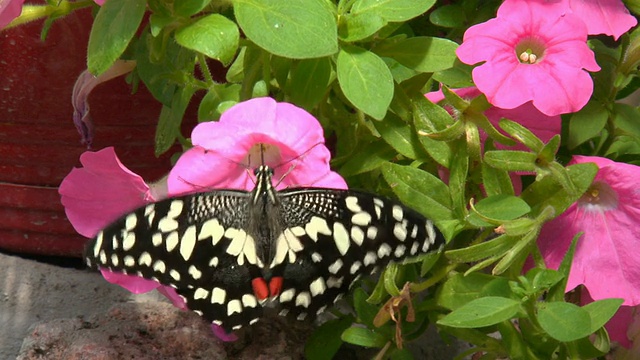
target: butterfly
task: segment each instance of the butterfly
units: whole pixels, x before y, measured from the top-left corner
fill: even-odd
[[[399,202],[361,191],[311,187],[289,188],[278,191],[273,186],[273,168],[263,165],[255,169],[255,186],[252,191],[218,190],[176,197],[145,205],[119,219],[101,231],[86,246],[85,259],[88,266],[142,277],[173,287],[185,301],[188,308],[227,331],[236,330],[261,320],[265,303],[273,300],[280,304],[280,315],[291,315],[300,320],[315,317],[345,294],[356,279],[390,263],[440,249],[445,240],[431,221]]]

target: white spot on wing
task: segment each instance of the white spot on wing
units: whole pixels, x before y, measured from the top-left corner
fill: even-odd
[[[308,307],[311,301],[311,296],[308,292],[304,291],[297,294],[295,301],[296,306],[302,306],[306,308]]]
[[[180,253],[185,261],[189,260],[190,257],[194,249],[196,240],[196,226],[191,224],[185,231],[180,242]]]
[[[360,261],[356,261],[351,265],[350,269],[350,273],[353,274],[354,274],[361,268],[362,264]]]
[[[342,267],[343,266],[343,262],[339,257],[335,262],[330,265],[328,269],[330,273],[335,274],[337,274]]]
[[[202,274],[203,273],[199,270],[193,265],[191,265],[188,270],[188,272],[192,277],[193,279],[197,280],[201,278]]]
[[[198,235],[198,240],[204,240],[210,238],[212,239],[212,245],[214,246],[217,244],[224,234],[224,228],[222,227],[217,219],[210,219],[203,223],[203,224]]]
[[[125,228],[130,231],[130,230],[134,229],[137,223],[137,215],[134,213],[130,213],[125,219]]]
[[[371,226],[367,228],[367,238],[373,240],[376,238],[378,231],[377,227]]]
[[[313,281],[310,285],[310,290],[311,296],[316,296],[325,292],[326,289],[326,285],[324,280],[322,277],[318,277],[317,279]]]
[[[164,274],[166,270],[166,266],[164,262],[161,260],[156,260],[153,266],[153,270]]]
[[[368,226],[371,222],[371,215],[368,213],[363,211],[354,214],[351,219],[352,223],[357,225],[364,226]]]
[[[358,203],[358,198],[357,198],[353,196],[349,196],[345,198],[345,204],[347,208],[351,211],[355,213],[361,212],[362,210]]]
[[[401,222],[402,221],[404,217],[403,210],[399,205],[393,205],[392,210],[392,215],[395,220],[399,222]]]
[[[337,248],[341,255],[345,255],[349,249],[350,243],[350,239],[346,229],[343,224],[339,222],[335,222],[333,226],[333,231],[334,235],[333,237]]]
[[[379,258],[383,258],[390,255],[392,251],[391,247],[388,244],[384,243],[379,246],[377,253]]]
[[[361,246],[364,240],[365,235],[363,231],[360,227],[354,225],[351,229],[351,238],[356,245]]]
[[[161,245],[163,241],[163,238],[161,233],[154,233],[152,236],[152,243],[154,247],[157,247]]]
[[[407,234],[407,230],[405,226],[403,226],[403,224],[398,222],[394,226],[393,233],[396,238],[401,241],[405,241]]]
[[[279,295],[279,300],[282,304],[282,302],[287,302],[292,300],[296,292],[295,289],[291,288],[285,291],[281,292],[280,297]]]
[[[401,244],[396,247],[394,254],[396,258],[400,258],[401,257],[405,254],[406,248],[403,244]]]
[[[194,294],[194,299],[206,299],[209,295],[209,291],[205,289],[201,288],[197,288]]]
[[[318,234],[329,235],[332,233],[326,221],[322,218],[317,216],[313,216],[309,222],[305,225],[305,229],[308,236],[314,241],[318,241]]]
[[[223,288],[215,287],[212,292],[211,299],[211,303],[224,304],[224,303],[226,299],[226,292]]]
[[[232,299],[234,300],[229,301],[227,305],[227,315],[229,316],[235,313],[241,313],[242,311],[242,306],[240,300],[236,299]]]
[[[181,277],[179,272],[174,269],[172,269],[169,271],[169,275],[176,281],[180,281],[180,279]]]
[[[369,251],[365,256],[363,262],[365,266],[372,264],[374,264],[377,260],[377,255],[373,251]]]
[[[173,231],[175,232],[172,232],[166,237],[165,244],[167,252],[171,252],[175,249],[179,242],[178,234],[177,231]]]
[[[94,257],[98,257],[99,253],[101,249],[100,249],[102,245],[104,233],[101,230],[96,237],[96,241],[93,250]]]
[[[130,267],[134,266],[135,265],[135,261],[133,257],[129,255],[128,255],[124,257],[123,261],[125,266]]]
[[[152,260],[152,259],[149,253],[145,251],[139,256],[138,260],[138,264],[142,266],[143,265],[147,266],[151,266]]]
[[[248,307],[255,308],[258,304],[257,300],[255,296],[251,294],[246,294],[242,296],[242,304],[246,307]]]

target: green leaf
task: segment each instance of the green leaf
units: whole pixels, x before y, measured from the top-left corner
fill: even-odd
[[[184,83],[183,79],[193,73],[195,62],[195,57],[192,51],[181,47],[173,41],[168,41],[163,44],[154,43],[154,38],[149,34],[142,36],[136,45],[135,59],[137,63],[136,70],[141,79],[147,88],[158,101],[165,105],[170,106],[175,92],[179,83]],[[158,50],[163,55],[156,61],[151,61],[150,54],[152,46],[161,46]]]
[[[346,14],[340,18],[340,22],[338,26],[338,34],[341,40],[347,42],[353,42],[364,39],[372,35],[386,25],[387,23],[382,17],[375,13],[365,13],[363,14]]]
[[[459,263],[472,262],[487,258],[501,256],[506,252],[511,249],[515,241],[514,238],[506,235],[502,235],[493,239],[481,243],[458,249],[450,250],[445,252],[445,256],[453,262]]]
[[[452,199],[452,205],[454,210],[458,215],[460,217],[464,217],[467,212],[467,206],[465,194],[466,190],[469,167],[469,156],[466,145],[463,141],[457,141],[452,144],[452,155],[449,170],[449,187]]]
[[[467,87],[474,86],[472,78],[472,71],[474,67],[470,65],[465,64],[456,59],[454,63],[453,67],[435,72],[433,75],[433,79],[451,88],[463,88]]]
[[[229,65],[237,50],[239,42],[239,31],[235,23],[220,14],[213,14],[200,18],[195,22],[177,30],[175,36],[176,42],[182,46],[204,54],[209,57],[220,61],[225,65]]]
[[[403,65],[416,71],[428,73],[451,68],[457,58],[455,52],[459,45],[451,40],[434,37],[418,36],[396,41],[390,40],[382,43],[375,48],[376,53],[381,56],[393,58]]]
[[[357,148],[357,152],[348,156],[348,159],[340,169],[340,173],[343,177],[347,177],[374,170],[386,163],[396,156],[397,152],[382,140],[379,140]]]
[[[512,318],[520,311],[520,303],[512,299],[501,297],[490,296],[480,298],[473,300],[459,308],[437,321],[438,324],[446,326],[461,328],[475,328],[493,325]]]
[[[502,119],[499,123],[500,127],[506,132],[514,138],[526,146],[532,151],[536,153],[541,152],[545,144],[528,129],[516,122],[506,119]]]
[[[569,134],[567,142],[568,147],[572,149],[599,134],[605,126],[608,118],[608,112],[603,103],[595,101],[591,101],[577,113],[572,114],[569,120]]]
[[[640,112],[637,108],[627,104],[618,103],[614,103],[614,122],[617,128],[629,135],[631,135],[637,138],[640,138],[640,127],[638,124],[638,120],[640,117]]]
[[[310,0],[233,0],[235,16],[238,23],[247,37],[257,45],[274,54],[285,57],[299,59],[321,57],[335,54],[338,50],[337,28],[336,17],[329,6],[324,1]]]
[[[499,169],[494,168],[490,166],[483,162],[482,165],[482,183],[488,196],[501,194],[508,195],[513,195],[515,194],[511,180],[507,171]]]
[[[577,189],[577,194],[569,194],[554,178],[549,176],[535,182],[521,193],[521,198],[527,202],[534,210],[541,210],[548,206],[552,206],[556,214],[560,214],[576,201],[580,195],[586,191],[591,184],[598,170],[597,165],[590,163],[574,164],[567,167],[567,172],[570,179]]]
[[[615,314],[624,301],[623,299],[615,298],[611,298],[609,299],[604,299],[592,302],[583,306],[582,309],[589,313],[591,320],[591,324],[590,333],[594,332],[605,325]]]
[[[212,0],[190,0],[188,1],[174,1],[173,6],[174,10],[177,15],[185,17],[189,17],[203,10]]]
[[[427,172],[414,168],[390,163],[388,163],[382,167],[384,177],[400,200],[408,206],[420,212],[427,217],[435,221],[442,220],[452,219],[451,204],[451,200],[448,187],[439,179]]]
[[[309,360],[331,360],[337,352],[343,343],[341,335],[344,331],[350,327],[354,320],[353,316],[344,316],[340,318],[328,321],[316,329],[306,342],[305,347],[305,358]]]
[[[196,88],[187,84],[187,85],[177,90],[170,107],[166,106],[163,106],[158,122],[155,139],[155,153],[157,157],[169,149],[174,143],[180,132],[180,127],[186,108],[195,92]]]
[[[484,158],[487,165],[500,169],[508,171],[528,171],[532,172],[536,170],[536,166],[537,154],[522,151],[502,150],[496,150],[494,151],[487,151]]]
[[[108,0],[99,10],[91,29],[88,46],[87,55],[87,66],[89,70],[93,75],[97,76],[108,70],[124,51],[135,34],[142,20],[146,7],[146,0]]]
[[[238,84],[216,84],[211,87],[201,101],[198,110],[198,122],[218,120],[224,111],[234,104],[238,103],[240,100],[240,92],[241,86]]]
[[[446,280],[442,286],[438,288],[436,295],[437,305],[452,310],[456,309],[471,301],[480,297],[484,287],[495,279],[495,277],[481,273],[471,273],[466,276],[460,273],[456,273]]]
[[[551,302],[554,301],[564,301],[565,292],[571,266],[575,252],[578,241],[582,234],[583,233],[579,233],[574,236],[572,240],[569,248],[565,254],[557,270],[561,274],[563,275],[563,279],[557,284],[550,289],[547,296],[547,301]]]
[[[394,88],[393,79],[390,71],[382,59],[370,52],[359,47],[344,45],[338,54],[337,63],[337,75],[341,89],[349,101],[360,110],[376,119],[380,120],[384,118],[393,97]]]
[[[327,56],[323,58],[300,60],[296,65],[291,74],[290,83],[286,86],[286,91],[292,102],[309,110],[314,108],[320,102],[327,92],[331,77],[332,70],[331,61]]]
[[[349,343],[365,347],[371,347],[382,348],[386,344],[388,340],[381,335],[371,330],[365,328],[357,327],[350,327],[343,332],[341,337],[343,341]]]
[[[367,300],[369,296],[362,288],[356,288],[353,294],[353,300],[354,310],[356,311],[357,319],[361,323],[366,325],[371,328],[373,327],[373,322],[379,310],[379,306],[373,304],[368,302]]]
[[[465,23],[467,21],[464,10],[461,6],[456,4],[442,6],[436,9],[429,14],[429,19],[432,24],[443,27],[447,28],[451,28],[462,27]]]
[[[524,201],[518,197],[507,195],[493,195],[479,201],[475,206],[476,211],[486,217],[500,221],[501,220],[512,220],[524,215],[528,214],[531,210],[530,206]]]
[[[374,122],[375,127],[383,139],[397,151],[404,156],[413,159],[423,158],[421,149],[417,144],[417,136],[412,127],[393,114],[391,112],[384,120]]]
[[[357,0],[354,4],[351,10],[351,13],[356,14],[371,13],[376,14],[388,21],[397,22],[402,22],[423,14],[435,4],[435,0]]]
[[[537,303],[538,313],[538,321],[543,329],[553,338],[559,341],[566,342],[573,341],[588,336],[593,332],[591,329],[591,319],[589,313],[585,310],[572,303],[560,302],[551,302],[549,303]]]

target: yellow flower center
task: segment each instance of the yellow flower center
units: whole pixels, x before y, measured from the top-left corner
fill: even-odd
[[[617,208],[618,204],[618,196],[615,190],[611,188],[606,182],[595,181],[578,201],[578,206],[588,211],[608,211]]]
[[[517,57],[520,62],[524,64],[535,64],[539,62],[543,59],[545,51],[545,47],[542,41],[538,39],[534,38],[525,38],[520,41],[516,46],[515,51]]]

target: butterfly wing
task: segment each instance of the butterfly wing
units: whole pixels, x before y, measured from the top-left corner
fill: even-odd
[[[285,313],[292,314],[300,319],[317,315],[343,295],[360,275],[368,274],[394,260],[399,260],[439,249],[444,243],[443,235],[434,227],[432,222],[417,212],[395,201],[360,191],[310,188],[284,190],[279,193],[285,230],[282,238],[287,240],[276,243],[276,254],[289,253],[283,275],[283,285],[279,297]],[[292,244],[300,244],[301,251],[297,251]]]
[[[260,274],[255,248],[255,240],[245,231],[249,204],[249,193],[238,191],[216,191],[169,199],[146,205],[124,216],[100,232],[86,247],[85,258],[89,266],[144,277],[172,287],[184,298],[188,307],[208,320],[230,331],[254,322],[262,316],[262,309],[253,293],[251,280]]]

